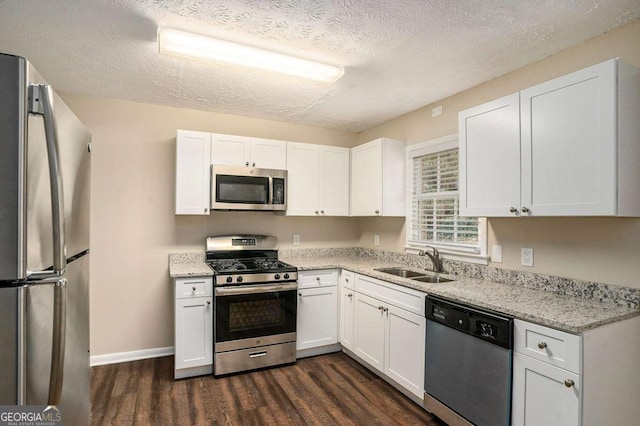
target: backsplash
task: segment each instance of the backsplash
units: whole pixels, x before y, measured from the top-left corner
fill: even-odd
[[[514,285],[561,295],[586,299],[594,299],[604,303],[609,303],[632,308],[640,308],[640,289],[559,277],[543,274],[505,269],[456,261],[443,260],[444,267],[448,274],[460,275]],[[376,258],[388,262],[399,263],[418,268],[432,270],[432,265],[428,257],[368,248],[353,247],[349,248],[301,249],[279,249],[279,257],[288,258],[345,257],[353,256],[357,257]]]

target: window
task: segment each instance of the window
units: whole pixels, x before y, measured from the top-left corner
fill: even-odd
[[[425,245],[434,246],[444,253],[455,254],[464,258],[468,257],[486,260],[485,219],[459,217],[458,172],[458,143],[457,134],[447,137],[407,147],[408,193],[408,204],[409,219],[407,225],[407,245],[409,249],[419,249]]]

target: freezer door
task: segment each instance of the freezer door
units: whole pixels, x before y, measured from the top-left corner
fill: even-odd
[[[66,341],[61,405],[65,424],[80,425],[89,424],[89,385],[90,381],[89,350],[89,267],[90,257],[88,254],[68,263],[66,277],[67,281],[66,290],[67,295],[66,318]],[[36,285],[28,288],[26,292],[25,322],[26,334],[26,404],[47,404],[51,363],[52,344],[53,300],[53,286],[45,285],[40,286]]]

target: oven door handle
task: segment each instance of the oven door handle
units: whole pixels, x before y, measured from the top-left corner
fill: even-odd
[[[275,292],[296,290],[298,286],[296,282],[292,283],[269,285],[250,285],[246,286],[224,287],[219,287],[215,288],[215,296],[231,296],[236,295],[251,294]]]

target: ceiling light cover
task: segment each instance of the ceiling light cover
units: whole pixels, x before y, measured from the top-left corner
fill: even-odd
[[[344,75],[344,68],[312,61],[279,53],[183,31],[164,27],[158,27],[158,43],[160,53],[199,59],[246,67],[298,77],[320,82],[332,83]]]

